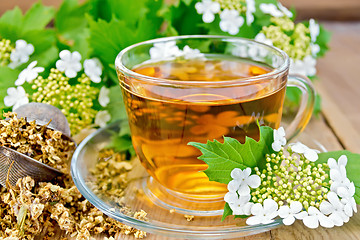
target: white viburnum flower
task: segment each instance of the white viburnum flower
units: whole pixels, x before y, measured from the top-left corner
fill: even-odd
[[[314,76],[316,73],[316,60],[313,56],[309,55],[302,60],[296,60],[290,59],[290,67],[289,72],[292,74],[299,74],[307,76]]]
[[[15,49],[11,52],[10,57],[11,62],[9,65],[10,68],[14,68],[24,63],[28,62],[31,54],[33,54],[34,50],[34,46],[30,43],[28,43],[24,40],[20,39],[15,42]]]
[[[106,107],[110,101],[109,95],[110,91],[109,89],[103,86],[100,90],[99,94],[98,99],[99,102],[102,107]]]
[[[344,187],[340,187],[337,189],[337,193],[341,198],[341,202],[344,206],[344,212],[347,216],[351,217],[353,214],[353,212],[357,213],[357,207],[356,202],[353,196],[355,195],[355,186],[353,182],[351,182],[348,188]]]
[[[270,4],[262,3],[259,7],[262,12],[266,14],[269,14],[274,17],[280,17],[284,16],[284,13],[278,9],[278,7],[276,5],[269,3]]]
[[[166,42],[154,43],[154,45],[149,51],[151,59],[157,59],[161,60],[163,59],[167,59],[178,56],[182,54],[182,52],[178,47],[176,44],[176,41],[170,41]]]
[[[278,204],[272,199],[265,199],[263,203],[263,205],[259,203],[254,204],[251,209],[251,214],[254,216],[249,217],[245,222],[249,225],[266,224],[270,223],[274,221],[274,218],[278,216]]]
[[[220,4],[217,2],[210,0],[202,0],[201,2],[197,2],[195,5],[195,7],[197,11],[198,14],[203,14],[202,16],[202,20],[206,23],[210,23],[214,21],[215,17],[215,14],[220,12]]]
[[[92,82],[97,83],[101,82],[102,69],[102,65],[99,59],[95,58],[91,58],[93,59],[86,59],[84,62],[84,71],[86,75],[90,78]]]
[[[293,15],[294,14],[290,11],[279,2],[278,3],[278,7],[287,17],[291,18]]]
[[[287,141],[285,137],[285,131],[283,127],[278,128],[280,129],[274,129],[273,134],[274,142],[272,143],[272,147],[274,151],[278,152],[282,149],[280,148],[285,145]]]
[[[17,80],[15,81],[15,85],[18,86],[19,86],[27,82],[31,83],[34,79],[38,77],[38,74],[44,71],[44,68],[42,67],[34,67],[37,65],[37,61],[33,61],[23,70],[20,73]]]
[[[7,89],[7,96],[5,96],[4,101],[5,106],[10,107],[12,106],[14,110],[22,105],[29,103],[29,100],[25,91],[23,87],[21,86],[20,86],[16,88],[12,87]]]
[[[237,193],[241,196],[248,195],[250,194],[250,187],[252,188],[256,188],[260,186],[261,182],[261,181],[260,177],[254,174],[255,175],[250,175],[251,173],[251,168],[247,168],[243,170],[239,169],[240,168],[236,168],[232,170],[231,175],[231,176],[234,180],[230,181],[228,185],[228,190],[231,192],[239,192]]]
[[[303,220],[304,225],[310,228],[314,229],[318,227],[320,223],[320,225],[327,228],[330,228],[334,226],[334,223],[332,219],[326,216],[316,208],[312,206],[311,205],[308,209],[308,216],[304,217]]]
[[[59,54],[60,59],[56,63],[56,68],[60,71],[64,72],[67,77],[72,78],[76,77],[77,73],[82,69],[81,62],[80,64],[81,57],[80,53],[76,51],[72,52],[68,50],[62,50]]]
[[[187,44],[183,49],[182,53],[181,51],[181,56],[182,56],[186,59],[205,59],[205,55],[202,53],[201,53],[199,49],[194,49],[190,48]]]
[[[303,154],[305,157],[307,159],[312,162],[315,162],[318,158],[318,154],[316,150],[312,149],[311,149],[305,145],[299,142],[295,143],[290,145],[292,151],[299,154]]]
[[[336,226],[342,226],[344,222],[350,221],[349,220],[349,216],[346,215],[344,211],[344,206],[341,202],[336,193],[332,191],[330,191],[327,195],[327,197],[328,201],[325,201],[321,202],[320,206],[320,210],[323,214],[332,216],[331,218],[334,222],[335,227]]]
[[[105,127],[108,121],[110,121],[111,117],[111,115],[107,112],[109,111],[104,110],[102,111],[100,111],[96,114],[95,119],[95,124],[99,126],[100,127]]]
[[[320,32],[320,28],[319,23],[318,25],[314,19],[310,19],[309,22],[309,27],[311,42],[316,42],[316,40]]]
[[[239,31],[240,27],[242,26],[244,22],[244,18],[241,16],[240,16],[238,11],[233,9],[232,10],[226,9],[220,14],[220,19],[221,19],[220,23],[220,27],[222,31],[227,32],[232,35],[236,35]]]
[[[225,194],[224,199],[229,205],[232,210],[234,216],[235,215],[250,215],[251,213],[251,208],[254,203],[250,202],[251,195],[238,196],[238,194],[234,192],[229,192]]]
[[[294,201],[290,203],[290,207],[286,205],[287,206],[281,206],[278,211],[279,216],[282,218],[283,218],[283,223],[286,225],[292,225],[295,221],[295,219],[302,219],[306,216],[307,216],[306,212],[302,212],[303,207],[301,202],[297,201]]]
[[[254,15],[252,14],[254,14],[256,10],[255,5],[255,0],[246,0],[246,22],[249,27],[254,20]]]

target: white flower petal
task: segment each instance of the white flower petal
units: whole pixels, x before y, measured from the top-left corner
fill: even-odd
[[[5,106],[9,107],[14,105],[16,103],[16,99],[12,97],[8,96],[5,96],[4,98],[4,102]]]
[[[241,184],[238,190],[238,194],[241,196],[248,195],[250,194],[250,190],[249,186],[245,184]]]
[[[284,205],[286,206],[281,206],[278,211],[279,216],[282,218],[287,218],[290,214],[290,210],[289,206],[288,206]]]
[[[239,179],[244,179],[244,175],[242,170],[238,168],[236,168],[232,170],[231,174],[230,174],[233,179],[237,179],[241,180]]]
[[[320,206],[320,210],[323,214],[327,215],[332,213],[335,210],[333,206],[327,201],[322,201],[324,202],[321,202]]]
[[[333,158],[329,158],[327,162],[327,164],[328,164],[330,169],[337,169],[338,167],[336,160]]]
[[[65,75],[70,78],[72,78],[76,77],[77,73],[77,72],[72,69],[65,69]]]
[[[224,197],[224,201],[228,202],[229,203],[236,203],[239,199],[237,194],[233,192],[227,192]]]
[[[254,215],[262,215],[264,214],[264,210],[262,205],[259,203],[257,203],[253,205],[251,209],[251,214]]]
[[[283,219],[283,223],[286,225],[292,225],[295,221],[295,217],[291,215]]]
[[[317,217],[315,216],[308,216],[304,218],[303,221],[304,225],[308,227],[309,228],[315,229],[316,228],[319,226],[319,221]]]
[[[240,186],[241,183],[237,180],[233,180],[229,182],[227,187],[230,193],[231,192],[235,192],[239,190]]]
[[[109,95],[110,91],[109,89],[103,86],[100,90],[98,100],[100,104],[102,107],[106,107],[110,101]]]
[[[249,176],[246,180],[246,183],[252,188],[256,188],[260,186],[261,182],[261,178],[257,175],[253,175]]]
[[[309,161],[314,162],[318,159],[318,154],[316,153],[317,152],[311,149],[307,149],[304,154],[304,155]]]
[[[207,12],[203,14],[202,18],[205,23],[209,23],[213,22],[215,18],[214,14],[210,12]]]
[[[251,174],[251,168],[247,167],[249,168],[246,168],[243,170],[244,178],[248,178]]]
[[[263,219],[259,216],[253,216],[249,217],[246,221],[246,224],[249,225],[254,225],[261,224]]]
[[[288,17],[291,18],[293,15],[294,14],[290,11],[279,2],[278,1],[278,6],[281,11]]]
[[[346,204],[344,207],[344,212],[348,217],[352,217],[353,215],[353,209],[351,205],[352,204]]]
[[[251,209],[254,204],[255,203],[249,202],[247,203],[243,206],[244,215],[251,215]]]
[[[292,214],[299,213],[303,208],[302,203],[298,201],[294,201],[290,203],[290,209]]]
[[[353,197],[349,200],[350,202],[354,212],[357,213],[357,205],[354,197]]]
[[[328,228],[332,228],[334,226],[334,222],[333,222],[332,218],[327,217],[323,215],[319,215],[318,218],[319,218],[319,222],[322,227]]]
[[[265,199],[263,203],[264,207],[264,209],[265,213],[269,213],[274,212],[278,210],[278,206],[277,202],[272,199]]]
[[[63,50],[59,53],[59,57],[64,60],[71,60],[71,52],[68,50]]]
[[[282,146],[280,142],[278,141],[274,141],[272,144],[272,149],[277,152],[279,152],[280,151]]]
[[[72,61],[79,62],[81,59],[82,58],[80,53],[78,51],[74,51],[72,54]]]
[[[302,220],[303,219],[307,216],[308,216],[308,213],[305,211],[303,211],[294,215],[296,219]]]
[[[340,217],[337,213],[334,213],[330,215],[329,218],[333,222],[335,226],[342,226],[344,224],[344,220],[343,222],[341,215]]]
[[[332,206],[334,206],[334,208],[338,209],[342,207],[341,203],[336,193],[331,191],[329,193],[328,191],[327,197]]]
[[[291,149],[293,152],[303,154],[305,152],[306,148],[307,147],[303,144],[299,142],[296,143],[292,145],[291,144]]]
[[[107,122],[111,120],[111,115],[107,112],[109,111],[103,110],[105,111],[100,111],[96,114],[95,119],[95,124],[99,126],[100,127],[105,127]]]
[[[347,156],[345,155],[341,155],[338,160],[339,165],[341,165],[346,166],[348,161]]]
[[[331,169],[330,172],[330,179],[334,181],[340,181],[338,182],[342,181],[343,178],[339,170],[335,169]]]

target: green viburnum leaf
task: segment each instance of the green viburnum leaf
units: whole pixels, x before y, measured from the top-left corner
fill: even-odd
[[[64,45],[59,48],[66,48],[67,45],[71,51],[78,51],[82,56],[82,60],[88,57],[90,53],[90,48],[87,39],[89,37],[88,20],[85,15],[90,11],[91,5],[87,2],[80,4],[78,0],[65,0],[60,7],[56,14],[55,19],[54,26],[60,42],[59,45]]]
[[[22,39],[24,35],[30,31],[39,30],[44,30],[45,28],[50,22],[53,19],[55,11],[53,7],[47,7],[39,3],[35,3],[26,13],[24,16],[19,8],[17,7],[4,13],[0,19],[0,36],[8,39],[14,42],[19,39]]]
[[[328,43],[330,42],[331,36],[331,32],[327,31],[323,26],[324,25],[320,25],[320,32],[316,40],[316,42],[320,47],[320,51],[317,55],[317,57],[321,57],[325,55],[325,54],[329,49]]]
[[[109,89],[110,91],[109,95],[110,101],[106,108],[105,108],[109,113],[111,116],[111,122],[113,122],[119,120],[127,119],[127,116],[125,106],[122,95],[120,86],[119,85],[115,85]]]
[[[224,221],[226,217],[233,214],[231,209],[228,203],[226,201],[224,208],[223,215],[221,221]]]
[[[21,28],[23,32],[25,32],[35,30],[41,30],[45,28],[50,22],[54,17],[55,13],[55,9],[53,7],[49,7],[45,6],[39,2],[32,5],[32,6],[26,13],[23,19],[23,24]]]
[[[353,181],[356,189],[354,198],[355,198],[357,204],[360,204],[360,154],[353,153],[349,151],[345,150],[341,150],[343,151],[335,151],[320,153],[318,154],[319,158],[316,163],[327,163],[327,162],[329,158],[333,158],[337,161],[341,155],[346,155],[348,160],[346,167],[347,176],[350,181]]]
[[[179,5],[173,5],[168,8],[164,16],[168,23],[171,27],[169,32],[173,34],[176,30],[177,35],[183,35],[204,34],[208,34],[208,29],[204,28],[204,24],[202,20],[202,15],[198,14],[195,8],[196,1],[192,1],[189,5],[183,1],[179,1]]]
[[[7,89],[11,87],[15,87],[15,84],[14,84],[20,72],[20,71],[16,69],[12,69],[8,67],[4,66],[0,66],[0,108],[1,110],[5,108],[7,108],[4,104],[4,97],[7,96]],[[2,116],[2,111],[1,114]]]
[[[112,71],[113,73],[108,75],[114,76],[115,71],[111,66],[112,66],[118,53],[124,48],[132,44],[158,37],[158,33],[161,23],[158,21],[153,21],[146,16],[148,15],[143,15],[139,21],[137,28],[130,27],[126,20],[120,20],[115,17],[114,16],[110,22],[100,19],[96,21],[88,17],[90,25],[90,34],[89,43],[93,50],[93,54],[101,60],[104,65],[106,71]],[[116,79],[111,78],[116,83]]]
[[[14,9],[6,11],[1,17],[0,20],[0,37],[2,38],[6,38],[12,41],[13,42],[17,40],[19,35],[20,35],[21,30],[21,26],[23,22],[23,16],[21,11],[20,8],[16,7]]]
[[[111,148],[119,152],[127,152],[129,155],[129,159],[130,159],[135,156],[135,151],[132,144],[130,128],[127,120],[124,120],[119,122],[120,131],[118,133],[116,132],[112,133],[111,141],[107,148]]]
[[[248,167],[252,168],[257,166],[262,170],[265,166],[265,155],[273,153],[271,145],[273,141],[273,129],[266,126],[260,126],[260,140],[258,141],[248,137],[247,136],[243,145],[236,139],[228,137],[224,137],[224,143],[220,143],[218,140],[209,141],[205,144],[201,143],[193,142],[187,144],[198,148],[203,154],[198,158],[203,161],[209,166],[204,172],[208,177],[210,181],[215,181],[221,183],[228,184],[232,179],[230,174],[233,169],[236,168],[244,169]]]

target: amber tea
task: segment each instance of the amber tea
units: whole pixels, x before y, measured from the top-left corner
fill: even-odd
[[[284,99],[286,80],[282,79],[284,76],[265,81],[261,80],[248,80],[247,78],[266,74],[274,70],[268,66],[260,65],[238,58],[215,58],[207,57],[206,59],[178,60],[149,63],[136,66],[132,71],[151,77],[170,80],[174,86],[169,87],[162,83],[152,84],[139,84],[132,78],[124,77],[122,87],[125,102],[127,106],[129,121],[132,133],[134,147],[142,163],[152,176],[164,186],[177,192],[201,198],[211,198],[223,195],[227,190],[225,185],[210,181],[202,171],[208,167],[203,161],[197,159],[201,153],[193,147],[187,145],[190,141],[203,142],[216,139],[222,142],[223,136],[233,137],[243,142],[246,136],[258,139],[259,135],[257,123],[275,128],[279,127]],[[215,82],[211,87],[199,89],[196,87],[203,82]],[[240,85],[231,85],[231,81],[245,79]],[[187,87],[178,87],[177,82],[187,81]]]

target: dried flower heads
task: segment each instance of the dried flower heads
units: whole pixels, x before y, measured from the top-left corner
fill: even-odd
[[[50,129],[45,126],[40,126],[35,123],[35,121],[27,122],[26,119],[17,117],[16,113],[4,113],[5,120],[0,120],[0,146],[11,148],[18,152],[26,155],[32,158],[59,170],[64,173],[68,172],[68,162],[67,162],[75,149],[75,144],[68,138],[62,137],[62,133],[58,131]]]
[[[64,175],[63,179],[58,179],[58,184],[47,182],[35,182],[30,176],[18,180],[16,186],[8,188],[0,187],[0,239],[51,239],[55,237],[59,229],[66,232],[66,236],[78,240],[89,239],[98,234],[114,239],[116,234],[132,234],[137,238],[144,238],[147,233],[125,225],[108,217],[88,202],[80,193],[68,175]],[[70,158],[75,147],[73,143],[67,139],[62,138],[60,132],[36,125],[35,122],[28,122],[22,118],[18,118],[13,112],[3,115],[8,119],[0,121],[0,145],[8,147],[20,152],[60,170],[66,172]],[[126,180],[128,172],[132,169],[132,165],[126,159],[124,154],[116,153],[111,150],[104,150],[100,155],[98,163],[93,171],[96,178],[96,182],[99,186],[98,191],[122,195],[127,184]],[[147,220],[145,211],[133,212],[129,209],[124,208],[131,216],[141,220]],[[109,179],[118,175],[113,184],[109,186]]]

